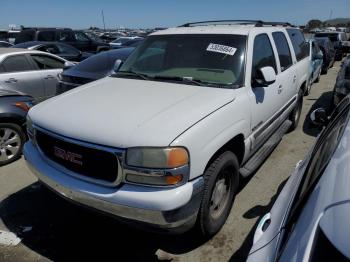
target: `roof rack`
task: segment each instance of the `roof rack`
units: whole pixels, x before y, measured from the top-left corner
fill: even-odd
[[[254,25],[255,27],[270,26],[276,26],[293,27],[293,25],[287,22],[267,22],[259,20],[213,20],[211,21],[204,21],[187,23],[180,26],[178,27],[188,27],[200,25],[217,25],[215,24],[222,25]]]

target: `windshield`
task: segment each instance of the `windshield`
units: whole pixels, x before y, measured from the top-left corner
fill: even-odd
[[[123,44],[131,40],[130,38],[124,38],[122,37],[117,39],[113,41],[112,42],[112,43]]]
[[[246,36],[240,35],[198,34],[184,34],[182,35],[158,35],[148,37],[135,51],[127,60],[120,69],[120,72],[132,72],[144,75],[149,78],[155,78],[169,81],[182,78],[191,79],[207,84],[225,86],[241,86],[243,82]]]

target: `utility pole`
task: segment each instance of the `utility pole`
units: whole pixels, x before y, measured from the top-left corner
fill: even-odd
[[[104,14],[103,10],[101,10],[102,18],[104,30],[104,33],[106,31],[105,24]]]
[[[333,19],[332,18],[333,10],[330,10],[330,13],[329,20]]]

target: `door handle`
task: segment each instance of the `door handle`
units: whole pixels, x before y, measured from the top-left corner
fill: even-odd
[[[52,75],[48,75],[43,79],[53,79],[56,78]]]
[[[297,78],[295,74],[293,77],[293,83],[297,82],[296,81],[296,77]]]
[[[284,86],[280,85],[278,87],[278,94],[282,93],[283,89],[283,87]]]

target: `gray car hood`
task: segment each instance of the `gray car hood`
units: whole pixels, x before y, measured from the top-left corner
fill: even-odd
[[[48,100],[32,108],[29,113],[30,117],[35,124],[58,134],[84,141],[121,148],[136,146],[167,146],[184,131],[222,106],[234,100],[235,90],[153,81],[140,80],[110,77],[90,83]]]

